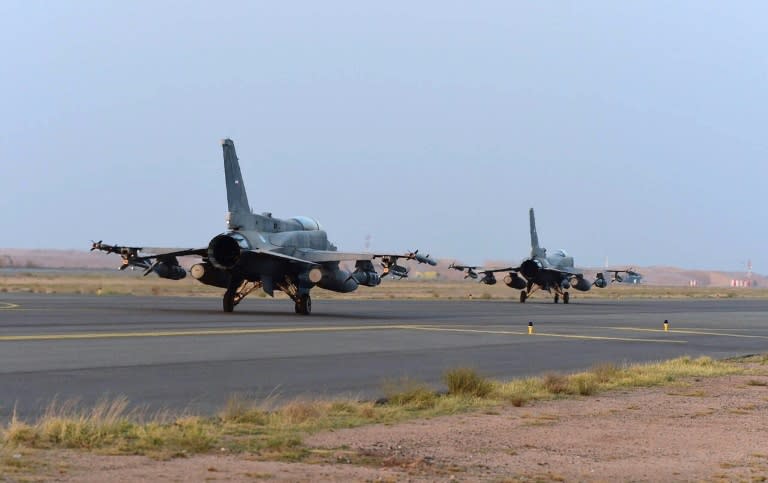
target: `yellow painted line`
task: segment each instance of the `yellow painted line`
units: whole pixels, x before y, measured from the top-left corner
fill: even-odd
[[[271,334],[310,333],[331,333],[376,330],[413,330],[426,331],[528,336],[526,332],[518,331],[450,328],[419,325],[375,325],[369,326],[302,327],[286,328],[268,328],[254,329],[230,328],[199,330],[171,331],[118,332],[51,334],[6,335],[0,337],[0,342],[23,341],[70,340],[104,339],[135,338],[179,337],[190,336],[218,336]],[[679,340],[597,336],[549,333],[536,332],[535,336],[587,340],[605,340],[635,342],[650,342],[684,344],[688,342]]]
[[[372,330],[386,330],[411,329],[415,326],[401,325],[381,325],[379,326],[354,326],[320,327],[276,328],[250,329],[240,329],[234,328],[222,329],[176,331],[123,332],[83,333],[61,334],[47,334],[13,335],[0,336],[0,341],[25,341],[58,340],[104,339],[121,338],[179,337],[186,336],[209,336],[267,334],[294,333],[329,332],[359,331]]]
[[[732,334],[717,332],[696,330],[678,329],[669,329],[668,333],[699,335],[706,335],[724,337],[749,338],[764,339],[768,339],[768,336],[760,335]],[[650,332],[663,332],[665,331],[662,329],[636,328],[618,327],[602,327],[602,329],[609,329],[623,331]]]
[[[686,344],[688,341],[661,339],[649,339],[594,336],[548,333],[537,332],[529,337],[537,336],[563,338],[587,340],[608,340],[617,341],[640,342],[672,343],[675,344]],[[493,334],[516,335],[521,335],[530,336],[525,332],[494,330],[470,329],[449,328],[422,326],[410,326],[406,328],[413,330],[434,331],[459,332]]]
[[[16,309],[20,307],[20,305],[6,302],[0,302],[0,310],[3,310]]]

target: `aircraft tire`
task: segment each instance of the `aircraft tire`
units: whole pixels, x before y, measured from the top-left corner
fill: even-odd
[[[564,304],[568,304],[569,302],[569,292],[566,291],[563,295],[563,302]]]
[[[520,303],[525,303],[527,298],[527,295],[525,291],[521,291],[520,294]]]
[[[223,298],[223,311],[226,313],[230,313],[234,311],[234,296],[232,296],[228,293],[225,293],[224,297]]]
[[[554,302],[556,305],[559,301],[559,294],[555,294],[554,297]]]
[[[311,306],[312,308],[311,298],[308,294],[304,294],[299,297],[299,300],[297,304],[297,308],[299,309],[299,313],[303,315],[311,315]]]

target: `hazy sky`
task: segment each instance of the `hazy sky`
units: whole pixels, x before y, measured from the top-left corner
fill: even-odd
[[[359,250],[370,233],[374,250],[424,249],[439,257],[474,262],[495,259],[518,260],[529,252],[528,207],[536,208],[540,240],[550,250],[566,248],[581,266],[636,264],[739,270],[751,259],[757,272],[768,273],[766,214],[768,95],[767,2],[634,1],[532,2],[195,2],[0,1],[0,181],[0,247],[87,248],[90,239],[131,244],[201,247],[224,228],[226,205],[220,138],[235,140],[252,208],[282,217],[306,215],[319,219],[340,249]]]

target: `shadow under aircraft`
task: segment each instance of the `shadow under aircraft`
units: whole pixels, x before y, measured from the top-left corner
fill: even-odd
[[[346,293],[354,291],[360,286],[374,287],[379,285],[383,276],[390,275],[394,278],[408,277],[408,268],[397,263],[401,259],[436,265],[434,260],[415,251],[403,254],[350,253],[338,251],[316,220],[303,216],[287,219],[273,218],[271,213],[255,214],[250,208],[233,140],[226,139],[222,141],[228,205],[227,231],[212,238],[206,247],[186,249],[130,247],[93,242],[91,249],[118,254],[122,257],[121,270],[129,267],[143,269],[146,275],[153,272],[162,278],[176,280],[184,279],[188,272],[179,264],[178,257],[185,256],[201,257],[201,262],[190,267],[189,274],[201,283],[226,289],[223,298],[223,311],[230,312],[253,290],[260,288],[270,296],[277,290],[283,291],[294,301],[296,313],[309,315],[312,308],[310,290],[316,286],[332,291]],[[339,267],[342,261],[355,262],[355,269],[351,272]],[[378,260],[382,269],[381,275],[377,271],[372,260]]]
[[[603,288],[607,285],[607,281],[602,273],[598,273],[594,281],[588,280],[581,271],[574,268],[574,259],[563,250],[558,250],[552,255],[548,256],[546,249],[540,247],[535,222],[534,211],[532,207],[529,212],[530,224],[531,250],[530,258],[525,259],[518,267],[488,268],[451,264],[449,268],[467,272],[465,278],[477,279],[481,275],[479,282],[484,284],[493,285],[497,283],[495,274],[501,272],[509,272],[502,281],[511,288],[520,290],[520,302],[524,303],[537,289],[545,290],[550,293],[554,292],[554,302],[558,303],[561,297],[565,304],[569,303],[570,299],[569,289],[584,291],[590,290],[593,285]]]

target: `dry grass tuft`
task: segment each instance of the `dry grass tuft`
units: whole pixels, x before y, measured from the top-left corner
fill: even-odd
[[[491,394],[493,390],[493,385],[491,381],[484,377],[479,375],[475,370],[468,368],[458,368],[444,372],[442,378],[448,389],[448,393],[452,395],[457,395],[483,398]]]
[[[240,394],[233,394],[227,401],[222,409],[218,414],[219,418],[226,423],[263,425],[267,423],[268,417],[268,412],[257,405],[251,400]]]
[[[438,397],[435,391],[425,384],[408,378],[402,378],[396,381],[387,381],[383,384],[383,388],[386,399],[388,405],[417,409],[429,409],[434,408]]]
[[[549,393],[557,395],[562,394],[569,394],[570,392],[569,381],[567,377],[563,375],[552,373],[548,373],[544,375],[542,383],[544,387]]]

